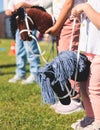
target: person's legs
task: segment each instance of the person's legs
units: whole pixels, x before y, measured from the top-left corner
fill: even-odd
[[[25,70],[27,60],[26,53],[24,45],[24,43],[21,38],[20,35],[19,31],[17,31],[16,34],[16,66],[17,64],[16,71],[16,75],[19,75],[17,76],[22,77],[26,75],[26,68]]]
[[[94,118],[93,109],[92,111],[91,102],[90,101],[88,92],[87,87],[88,82],[85,82],[81,83],[81,87],[80,85],[82,99],[84,105],[86,116],[93,118]]]
[[[61,36],[57,37],[57,50],[59,54],[60,52],[65,50],[69,50],[70,43],[72,34],[73,23],[73,19],[70,20],[69,18],[64,24],[64,25],[60,33],[60,35]],[[76,85],[75,90],[77,91],[77,95],[73,98],[72,97],[72,101],[70,105],[66,106],[63,105],[59,103],[58,105],[51,106],[51,108],[54,108],[56,112],[62,114],[60,113],[66,114],[74,112],[80,110],[82,110],[82,104],[80,100],[80,83],[78,82],[76,82]],[[76,51],[78,48],[79,38],[80,22],[78,18],[75,24],[73,38],[72,42],[72,46],[71,50]],[[70,80],[71,86],[73,87],[75,82],[72,80]],[[59,108],[58,106],[59,104]]]
[[[90,75],[89,80],[89,88],[88,86],[89,96],[90,100],[94,114],[95,121],[99,123],[100,125],[100,56],[95,56],[92,62],[91,67]],[[89,111],[91,110],[87,109],[87,113],[89,113]]]
[[[40,66],[39,52],[37,47],[36,42],[37,41],[33,40],[31,41],[24,41],[25,48],[27,53],[28,62],[30,63],[30,70],[31,74],[35,75],[35,74]]]
[[[83,129],[84,124],[82,127],[81,121],[78,122],[80,123],[72,124],[72,128],[74,128],[76,130],[76,126],[78,129],[78,127],[85,130],[99,130],[100,128],[100,111],[99,113],[100,106],[100,102],[99,104],[100,100],[100,70],[99,72],[100,68],[100,56],[95,56],[93,60],[92,61],[90,68],[90,73],[88,81],[86,85],[85,84],[82,86],[81,87],[82,96],[85,109],[86,115],[88,118],[89,116],[89,122]],[[85,125],[86,123],[84,122]]]
[[[60,38],[59,36],[57,46],[58,50],[58,54],[59,53],[62,51],[71,49],[69,48],[70,46],[70,42],[72,37],[73,37],[72,44],[71,50],[76,51],[77,51],[78,47],[79,40],[79,36],[80,24],[80,20],[77,18],[74,28],[74,30],[73,29],[73,25],[74,19],[73,18],[71,19],[67,19],[67,21],[65,22],[63,27],[60,33]],[[76,84],[75,81],[71,80],[70,79],[71,85],[73,88],[75,82],[76,85],[76,87],[75,88],[78,94],[77,94],[76,98],[79,97],[80,97],[80,91],[79,93],[80,89],[80,82],[76,82]],[[73,36],[72,35],[72,31],[74,31],[73,34]]]
[[[57,49],[59,54],[61,51],[68,50],[70,49],[70,45],[71,39],[73,37],[72,42],[72,45],[71,50],[76,51],[78,48],[79,39],[80,25],[80,21],[81,20],[77,19],[74,27],[74,30],[73,29],[73,19],[67,19],[65,23],[64,24],[63,28],[61,29],[60,36],[57,37]],[[73,35],[73,36],[72,36],[72,31],[74,31],[74,32]]]
[[[96,118],[96,120],[100,120],[99,110],[100,106],[100,104],[98,103],[100,100],[100,70],[99,72],[100,68],[100,56],[95,56],[93,60],[92,61],[90,68],[90,73],[88,81],[85,88],[85,85],[81,86],[81,92],[84,105],[87,117],[88,116],[94,118]]]
[[[81,82],[80,86],[80,90],[82,99],[83,102],[86,115],[83,119],[78,120],[74,123],[70,126],[75,130],[84,130],[85,127],[89,125],[93,122],[94,122],[94,116],[90,101],[87,90],[87,82]]]
[[[25,68],[27,59],[26,54],[25,48],[22,40],[21,39],[20,35],[19,30],[17,30],[16,35],[16,74],[13,78],[8,81],[9,82],[13,83],[12,82],[14,83],[18,81],[18,80],[22,80],[25,79],[26,71],[26,69]]]
[[[24,45],[27,53],[27,57],[28,61],[30,64],[30,72],[31,74],[28,79],[25,80],[27,81],[23,81],[23,84],[32,83],[35,81],[35,75],[40,66],[39,49],[38,51],[38,49],[36,41],[34,39],[31,41],[24,41]]]

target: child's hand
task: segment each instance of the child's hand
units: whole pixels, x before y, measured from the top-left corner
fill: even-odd
[[[6,10],[5,13],[7,16],[11,16],[12,15],[12,11],[10,10]]]
[[[60,30],[54,25],[53,26],[48,29],[47,29],[45,33],[48,34],[54,35],[57,36],[58,35]]]
[[[71,14],[71,15],[75,17],[80,15],[83,11],[84,4],[80,4],[76,6],[72,9]]]
[[[24,3],[25,2],[19,2],[19,3],[15,5],[15,10],[20,9],[18,8],[23,7]]]
[[[55,30],[54,31],[54,27],[49,27],[51,28],[47,29],[45,33],[48,34],[54,34]]]

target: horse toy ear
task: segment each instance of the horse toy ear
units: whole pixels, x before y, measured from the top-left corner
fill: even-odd
[[[13,38],[15,39],[16,29],[17,31],[16,18],[16,14],[14,12],[13,14],[10,18],[10,27]]]
[[[19,8],[18,10],[14,11],[11,17],[10,18],[10,26],[12,35],[15,40],[16,29],[17,30],[18,29],[18,25],[21,24],[21,21],[24,20],[25,16],[24,12],[24,8]]]

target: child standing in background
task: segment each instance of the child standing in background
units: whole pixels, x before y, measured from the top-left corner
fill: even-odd
[[[9,79],[9,81],[7,82],[14,83],[15,83],[20,80],[22,81],[22,84],[29,84],[34,83],[35,79],[35,75],[37,71],[40,66],[40,61],[39,57],[37,57],[30,53],[29,49],[28,48],[28,43],[29,41],[23,41],[20,36],[19,30],[17,29],[15,38],[16,42],[16,69],[15,76],[13,78]],[[43,5],[43,3],[41,3],[41,0],[10,0],[8,4],[8,7],[5,13],[7,14],[5,15],[11,16],[13,12],[14,11],[19,8],[22,7],[26,8],[29,7],[33,6],[34,5]],[[39,54],[39,51],[35,40],[31,40],[33,41],[30,41],[30,48],[31,46],[32,51],[36,53],[37,54]],[[26,76],[26,65],[27,59],[30,64],[30,76],[26,79],[25,80]],[[36,35],[36,31],[35,32],[34,30],[33,35]],[[45,8],[47,4],[45,1]],[[48,1],[49,3],[49,0]]]

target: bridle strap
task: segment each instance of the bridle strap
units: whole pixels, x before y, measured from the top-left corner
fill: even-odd
[[[32,30],[24,29],[20,31],[20,34],[24,32],[29,32],[29,30],[32,34]]]
[[[31,18],[26,14],[28,13],[25,13],[25,21],[27,29],[28,35],[32,34],[30,32],[29,24],[28,23],[28,18],[30,22],[34,25],[34,23]],[[31,30],[31,32],[32,32],[32,31]]]
[[[72,91],[72,88],[70,91],[68,88],[66,84],[65,83],[65,87],[68,93],[65,95],[61,97],[57,97],[60,99],[64,99],[71,95]]]
[[[28,35],[32,33],[32,30],[30,30],[28,22],[28,19],[32,24],[33,26],[34,24],[34,23],[32,19],[26,14],[28,13],[25,13],[25,21],[27,29],[24,29],[20,31],[20,34],[24,32],[28,32]],[[17,17],[16,16],[16,18],[17,18]]]
[[[27,15],[26,14],[27,20],[28,18],[33,25],[34,25],[34,23],[32,19]]]
[[[34,26],[34,23],[32,19],[26,14],[28,13],[25,13],[25,18],[26,28],[28,29],[22,29],[24,30],[20,31],[20,34],[24,32],[28,32],[28,36],[36,41],[37,46],[40,54],[34,54],[34,53],[31,48],[30,46],[29,48],[30,52],[34,55],[37,56],[41,56],[44,62],[47,63],[47,62],[43,56],[45,53],[46,52],[42,52],[39,45],[37,40],[35,36],[33,35],[32,34],[32,30],[30,30],[28,22],[28,19]]]

